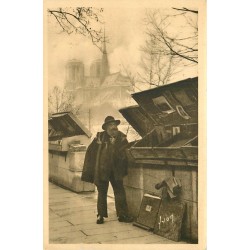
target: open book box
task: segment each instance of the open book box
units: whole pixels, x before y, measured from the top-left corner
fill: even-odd
[[[62,112],[60,113],[56,113],[51,116],[48,121],[49,125],[49,180],[59,185],[67,188],[71,190],[76,192],[89,191],[94,191],[94,185],[89,183],[83,182],[81,180],[81,176],[83,168],[83,164],[87,147],[90,143],[91,137],[91,133],[72,113],[68,112]]]
[[[90,131],[81,123],[82,122],[75,117],[72,113],[68,112],[62,112],[60,113],[56,113],[51,116],[48,121],[49,125],[49,150],[62,151],[68,151],[70,147],[71,144],[84,144],[88,146],[91,135]]]
[[[187,205],[186,214],[184,217],[182,237],[194,241],[198,241],[198,135],[198,77],[195,77],[161,86],[144,91],[132,94],[133,99],[138,103],[138,105],[125,108],[119,110],[120,112],[128,122],[140,135],[142,139],[130,144],[132,145],[127,151],[128,157],[130,161],[128,177],[125,182],[129,206],[134,216],[138,214],[140,203],[145,192],[161,195],[160,191],[154,189],[156,183],[170,176],[174,176],[180,179],[182,183],[182,191],[180,197],[181,201],[185,201]]]

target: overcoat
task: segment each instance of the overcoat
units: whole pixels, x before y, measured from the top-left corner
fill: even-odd
[[[128,146],[128,142],[125,134],[119,131],[114,143],[112,146],[112,154],[109,150],[110,142],[110,137],[105,130],[102,132],[98,132],[96,136],[87,149],[83,166],[83,170],[81,178],[82,180],[87,182],[94,183],[98,185],[99,181],[108,181],[110,176],[110,172],[113,171],[114,177],[117,180],[122,180],[124,176],[126,176],[128,172],[127,167],[128,169],[128,161],[126,155],[126,149]]]

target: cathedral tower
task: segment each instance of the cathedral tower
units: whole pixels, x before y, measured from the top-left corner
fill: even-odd
[[[104,33],[104,39],[102,52],[103,54],[102,53],[101,68],[100,76],[101,78],[101,82],[103,82],[103,80],[104,80],[106,76],[110,74],[109,67],[108,58],[107,56],[106,45],[105,30]]]
[[[82,62],[78,60],[73,59],[73,60],[68,61],[66,65],[66,76],[65,87],[69,90],[74,90],[80,87],[81,87],[81,83],[83,79],[84,75],[84,66]]]

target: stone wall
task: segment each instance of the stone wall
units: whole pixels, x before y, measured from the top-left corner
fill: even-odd
[[[142,164],[138,164],[132,163],[129,165],[128,176],[124,177],[124,182],[129,210],[130,214],[134,217],[137,217],[139,212],[142,199],[144,194],[147,193],[156,195],[161,196],[161,190],[156,190],[154,185],[169,177],[170,177],[174,174],[176,178],[180,178],[182,185],[182,191],[180,196],[180,200],[186,204],[186,208],[183,220],[182,231],[182,238],[194,242],[198,242],[198,194],[197,190],[198,186],[198,174],[197,167],[165,166],[160,165]]]
[[[69,189],[75,192],[95,191],[95,187],[93,184],[81,181],[81,177],[82,173],[84,159],[86,151],[72,152],[67,152],[49,151],[49,180],[54,183]]]

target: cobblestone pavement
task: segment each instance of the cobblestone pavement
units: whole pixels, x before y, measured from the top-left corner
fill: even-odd
[[[91,192],[91,193],[78,194],[49,183],[49,244],[85,244],[89,243],[100,244],[160,244],[168,244],[185,243],[183,242],[175,242],[159,236],[147,231],[132,225],[132,223],[121,223],[117,220],[113,198],[108,197],[108,205],[109,217],[105,219],[105,223],[100,225],[96,224],[96,206],[97,198],[96,193]]]

